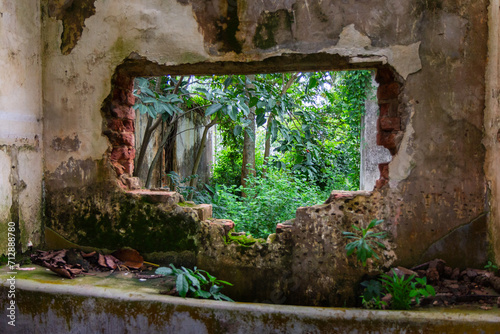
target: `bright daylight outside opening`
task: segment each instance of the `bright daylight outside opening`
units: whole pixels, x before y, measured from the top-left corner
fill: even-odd
[[[184,197],[197,203],[212,203],[214,217],[233,219],[237,229],[261,238],[273,233],[277,223],[293,219],[298,207],[323,203],[332,190],[372,190],[379,175],[378,164],[390,161],[391,155],[385,148],[376,145],[376,124],[378,116],[378,107],[375,95],[376,87],[372,71],[360,71],[304,72],[245,75],[201,76],[171,76],[136,78],[134,92],[137,99],[134,107],[137,111],[135,132],[136,154],[134,175],[139,177],[146,188],[168,188],[182,193]]]

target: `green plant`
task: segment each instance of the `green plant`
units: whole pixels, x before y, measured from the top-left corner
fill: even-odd
[[[392,309],[402,310],[406,310],[410,309],[411,305],[412,296],[409,295],[412,291],[412,282],[414,274],[407,278],[404,276],[398,276],[396,272],[392,269],[392,276],[384,274],[380,280],[384,283],[386,291],[392,296],[391,303],[390,305]]]
[[[305,178],[297,173],[292,173],[269,167],[265,177],[251,176],[247,179],[247,187],[241,187],[218,185],[206,188],[212,193],[213,215],[217,218],[231,218],[235,223],[237,231],[244,231],[257,238],[266,238],[270,233],[274,233],[277,224],[295,217],[295,213],[298,207],[314,205],[324,202],[328,195],[313,184],[309,184]],[[237,196],[243,191],[246,193],[246,197]]]
[[[498,270],[498,266],[493,263],[492,261],[488,261],[488,263],[484,266],[484,270],[485,269],[491,272],[496,272]]]
[[[362,295],[360,296],[362,299],[362,303],[365,308],[374,309],[380,309],[388,304],[386,302],[381,300],[382,289],[382,285],[380,281],[376,280],[370,280],[368,281],[364,281],[360,284],[365,288]]]
[[[180,175],[173,171],[168,172],[170,173],[165,174],[170,180],[174,188],[173,190],[181,194],[186,198],[192,193],[196,191],[196,188],[185,184],[189,183],[191,179],[197,178],[198,176],[197,174],[188,176],[188,177],[183,178],[182,179]]]
[[[176,276],[176,287],[177,291],[181,297],[188,297],[208,299],[212,298],[216,300],[220,300],[233,301],[233,300],[220,292],[223,287],[222,284],[232,286],[232,283],[217,279],[206,271],[198,269],[195,266],[193,270],[182,267],[178,270],[173,264],[169,264],[170,267],[160,267],[156,269],[155,273],[159,275],[171,275]]]
[[[434,288],[430,285],[427,285],[427,282],[426,277],[420,278],[416,277],[418,278],[415,278],[416,282],[411,283],[412,287],[412,291],[410,293],[410,297],[411,297],[415,298],[416,304],[419,305],[420,303],[420,298],[431,296],[429,295],[435,296],[436,293]]]
[[[417,305],[419,305],[421,298],[436,294],[434,289],[431,285],[427,285],[426,278],[418,278],[414,281],[414,274],[406,278],[404,275],[398,276],[394,269],[392,271],[392,276],[384,274],[380,280],[384,283],[385,289],[392,297],[390,305],[392,309],[401,310],[407,310],[411,308],[412,299],[414,298]]]
[[[377,220],[373,219],[369,224],[366,229],[360,228],[354,225],[352,225],[356,232],[357,233],[349,232],[343,232],[344,237],[348,239],[354,239],[354,241],[348,243],[345,248],[348,256],[349,256],[356,252],[357,259],[361,262],[363,266],[366,266],[367,259],[374,257],[379,260],[379,258],[374,248],[377,247],[385,249],[385,245],[380,242],[376,239],[383,239],[387,236],[387,232],[376,232],[370,230],[383,222],[383,220]]]

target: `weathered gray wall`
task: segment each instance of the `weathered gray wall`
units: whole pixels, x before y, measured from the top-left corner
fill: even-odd
[[[71,196],[71,191],[80,191],[113,174],[99,173],[106,165],[108,141],[103,135],[101,104],[111,91],[111,78],[118,65],[129,75],[188,74],[358,68],[381,68],[385,63],[395,71],[397,84],[386,84],[379,88],[379,100],[396,98],[399,104],[385,104],[386,119],[379,126],[391,129],[383,139],[395,155],[389,166],[387,184],[380,189],[383,211],[381,215],[399,246],[397,253],[401,264],[411,264],[431,256],[449,257],[457,251],[438,246],[443,238],[453,239],[451,232],[474,222],[482,232],[474,247],[486,250],[487,219],[477,220],[487,210],[485,202],[487,190],[483,169],[485,150],[482,144],[487,32],[487,0],[433,1],[416,0],[396,1],[279,1],[248,4],[244,1],[147,1],[88,1],[85,10],[59,7],[56,1],[45,1],[44,12],[44,67],[45,157],[48,197]],[[50,144],[60,140],[79,144],[62,149]],[[57,208],[47,207],[54,219],[58,219]],[[78,28],[84,26],[80,35]]]
[[[18,250],[27,250],[27,244],[29,240],[36,244],[40,242],[41,230],[42,192],[42,105],[42,93],[41,80],[42,76],[41,57],[41,21],[39,1],[0,0],[0,172],[0,255],[7,252],[7,223],[12,220],[20,229],[15,232]]]
[[[500,19],[500,2],[497,0],[491,0],[489,10],[489,42],[488,65],[486,73],[486,104],[484,122],[484,130],[485,132],[483,142],[486,148],[485,171],[488,182],[488,187],[490,194],[488,203],[490,207],[489,221],[491,248],[490,246],[491,255],[495,260],[496,263],[500,263],[500,206],[499,202],[500,192],[500,156],[499,152],[500,144],[500,33],[499,29]]]

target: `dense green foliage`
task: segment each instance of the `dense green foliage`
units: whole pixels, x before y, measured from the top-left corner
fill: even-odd
[[[431,295],[435,296],[435,290],[431,285],[427,285],[426,277],[413,279],[416,277],[413,275],[406,277],[404,275],[400,276],[392,269],[392,275],[383,274],[380,280],[384,285],[386,292],[392,296],[390,304],[391,309],[400,310],[406,310],[411,309],[412,299],[415,299],[416,306],[420,304],[420,299]]]
[[[330,190],[359,190],[361,121],[371,82],[371,71],[349,71],[343,72],[282,73],[271,74],[191,77],[187,79],[167,76],[159,80],[139,79],[136,94],[138,101],[135,108],[142,113],[147,113],[151,119],[162,119],[170,125],[191,112],[202,112],[206,119],[205,128],[217,125],[217,149],[212,181],[197,195],[197,201],[214,203],[214,216],[234,219],[238,230],[244,230],[260,238],[273,232],[277,223],[293,218],[297,207],[317,204],[325,200]],[[256,177],[252,176],[247,180],[246,188],[241,188],[243,137],[245,132],[256,144]],[[179,176],[166,171],[178,191],[193,192],[193,178],[188,175]],[[256,131],[251,130],[252,121],[248,119],[249,114],[255,114]],[[190,179],[189,187],[182,183]]]
[[[289,173],[272,167],[268,172],[266,178],[258,177],[249,177],[247,187],[218,185],[213,187],[207,186],[213,194],[211,199],[215,218],[231,218],[235,223],[238,229],[249,233],[255,237],[266,238],[268,234],[274,233],[277,223],[294,218],[296,209],[301,206],[308,206],[318,204],[324,201],[327,195],[316,186],[308,183],[305,177],[297,173]],[[242,190],[246,193],[246,197],[239,196]]]

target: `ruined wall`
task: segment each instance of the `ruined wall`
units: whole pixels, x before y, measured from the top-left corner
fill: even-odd
[[[385,147],[378,145],[376,140],[378,131],[377,126],[380,113],[376,93],[378,85],[373,74],[372,83],[373,88],[367,92],[367,99],[365,103],[365,113],[361,122],[361,142],[360,147],[361,151],[360,158],[360,190],[366,190],[370,191],[374,189],[377,181],[380,177],[379,164],[383,163],[387,163],[391,161],[392,157],[390,153]]]
[[[490,236],[491,243],[490,252],[496,263],[500,263],[500,205],[498,199],[500,195],[499,169],[500,163],[499,144],[500,146],[500,39],[500,32],[498,28],[500,23],[500,2],[497,0],[491,0],[489,10],[489,28],[488,55],[489,59],[486,74],[486,105],[484,121],[484,127],[485,133],[483,142],[486,148],[485,172],[488,182],[490,194],[489,199],[490,212],[489,216]]]
[[[374,218],[384,219],[397,245],[396,252],[400,264],[408,265],[436,256],[452,262],[463,259],[476,264],[486,261],[487,239],[486,197],[487,189],[483,168],[485,152],[482,142],[487,30],[487,0],[480,0],[330,1],[287,0],[249,4],[245,1],[83,0],[65,8],[64,1],[44,0],[43,5],[44,56],[43,75],[45,167],[47,182],[47,225],[57,227],[67,238],[74,238],[76,231],[64,223],[68,215],[77,220],[83,213],[80,205],[66,206],[63,213],[55,203],[72,203],[74,198],[98,208],[107,197],[94,195],[103,190],[121,192],[116,183],[117,164],[112,167],[109,159],[126,163],[136,153],[130,150],[118,157],[111,154],[121,146],[103,134],[109,126],[104,104],[107,97],[123,106],[128,104],[126,83],[135,76],[172,74],[249,73],[277,71],[370,68],[377,69],[379,116],[377,143],[387,148],[393,156],[390,164],[380,166],[381,175],[372,198],[376,198],[378,210],[371,212]],[[474,240],[459,249],[450,247],[468,238],[474,230]],[[112,95],[112,85],[123,90],[124,96]],[[301,224],[315,226],[316,222],[312,219]],[[112,80],[113,75],[122,76],[118,83]],[[93,212],[94,218],[99,221],[99,213]]]
[[[39,243],[42,229],[41,215],[42,205],[42,146],[41,67],[41,21],[39,1],[20,2],[15,0],[1,0],[0,5],[0,164],[0,255],[7,252],[7,224],[11,221],[16,223],[16,241],[17,251],[26,250],[28,242]]]

